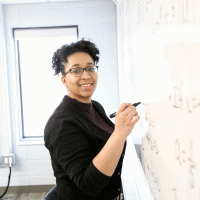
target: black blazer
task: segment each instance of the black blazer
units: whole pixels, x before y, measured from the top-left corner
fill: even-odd
[[[114,173],[111,177],[105,175],[98,170],[93,164],[92,160],[101,150],[110,136],[110,133],[106,132],[102,129],[90,121],[90,119],[83,114],[73,103],[68,101],[67,97],[65,96],[60,104],[49,119],[44,130],[44,139],[46,148],[49,150],[52,162],[53,171],[56,178],[56,182],[58,190],[58,195],[63,199],[68,200],[110,200],[119,195],[121,188],[121,173],[122,163],[124,155],[126,143],[125,144],[123,152],[119,162]],[[114,128],[114,125],[107,116],[102,106],[96,101],[92,100],[92,104],[99,112],[104,119]]]

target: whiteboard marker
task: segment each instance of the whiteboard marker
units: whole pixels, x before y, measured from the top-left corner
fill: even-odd
[[[111,118],[115,117],[116,113],[117,112],[113,113],[110,115],[110,119]],[[134,103],[133,106],[135,106],[135,107],[139,105],[141,102],[137,102],[139,103]]]

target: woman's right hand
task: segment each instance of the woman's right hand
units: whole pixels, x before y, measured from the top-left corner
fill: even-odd
[[[114,134],[122,139],[126,140],[126,139],[131,132],[134,127],[135,124],[139,121],[140,117],[138,114],[137,110],[136,112],[136,107],[131,103],[122,103],[119,108],[116,114],[115,119],[115,127]]]

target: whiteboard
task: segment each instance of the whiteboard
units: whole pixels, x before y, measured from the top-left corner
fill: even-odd
[[[200,199],[200,171],[199,167],[200,163],[200,102],[200,1],[196,0],[133,0],[122,0],[117,6],[118,39],[119,57],[120,102],[136,102],[141,101],[148,104],[144,117],[148,125],[148,129],[143,135],[141,148],[142,166],[154,198],[160,200],[195,200]],[[139,127],[145,127],[143,122]]]

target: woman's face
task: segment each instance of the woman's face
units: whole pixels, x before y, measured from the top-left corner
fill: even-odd
[[[96,88],[98,77],[97,72],[93,75],[88,74],[84,69],[84,71],[81,77],[75,77],[69,72],[64,76],[62,76],[61,80],[64,85],[66,86],[68,93],[69,96],[83,103],[89,103],[91,102],[91,98]],[[68,61],[65,65],[65,72],[66,72],[70,69],[79,67],[85,69],[86,67],[90,66],[94,66],[94,63],[90,55],[86,53],[82,52],[78,52],[68,56]]]

